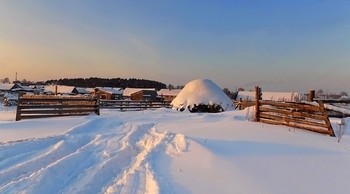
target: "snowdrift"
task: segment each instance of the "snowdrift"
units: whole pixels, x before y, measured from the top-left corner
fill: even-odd
[[[116,193],[155,194],[169,193],[180,194],[242,193],[277,194],[313,193],[322,194],[348,194],[350,174],[350,118],[344,119],[344,132],[339,144],[336,138],[290,127],[251,122],[247,122],[246,116],[253,111],[247,109],[240,111],[229,111],[219,114],[193,114],[186,112],[180,113],[170,109],[164,109],[122,112],[108,109],[102,110],[101,115],[31,119],[16,122],[12,121],[17,111],[6,108],[0,114],[0,193],[99,193],[112,194]],[[340,119],[330,118],[335,130]]]
[[[186,109],[192,112],[220,112],[228,110],[233,110],[233,103],[231,99],[212,81],[207,79],[198,79],[190,82],[184,87],[178,95],[171,103],[173,109],[182,111]]]

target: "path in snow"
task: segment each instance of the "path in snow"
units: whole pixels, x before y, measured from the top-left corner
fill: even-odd
[[[185,138],[168,132],[157,133],[153,123],[124,123],[114,118],[95,118],[90,121],[80,126],[76,127],[64,134],[52,137],[22,141],[8,143],[0,146],[0,189],[0,193],[16,192],[39,193],[155,193],[159,193],[161,189],[153,172],[150,161],[157,150],[165,150],[170,154],[182,151],[182,147],[178,147],[172,142],[182,137],[182,142]]]

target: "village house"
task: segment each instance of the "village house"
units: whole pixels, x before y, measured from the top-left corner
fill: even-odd
[[[123,98],[126,99],[130,99],[131,101],[132,97],[131,96],[136,93],[142,91],[155,91],[156,93],[156,89],[154,88],[125,88],[123,92]],[[137,98],[136,96],[135,98]]]
[[[95,89],[95,93],[100,96],[100,99],[109,100],[117,100],[121,99],[123,94],[123,90],[121,88],[105,87],[96,87]]]
[[[21,84],[20,82],[16,82],[18,83],[14,83],[10,84],[11,83],[0,84],[0,93],[4,94],[7,93],[27,93],[29,92],[34,93],[35,91],[35,89],[33,87]]]
[[[131,95],[131,100],[141,100],[152,101],[156,101],[157,99],[157,95],[158,97],[157,91],[153,90],[141,90],[132,94]]]
[[[0,93],[4,93],[3,94],[7,92],[11,92],[14,88],[15,89],[19,87],[15,84],[3,83],[4,84],[0,84]]]
[[[43,93],[45,94],[56,95],[60,94],[61,95],[75,95],[79,94],[79,93],[76,87],[72,86],[56,85],[48,85],[47,87],[46,85]]]
[[[284,101],[291,102],[297,102],[303,100],[305,97],[306,99],[305,95],[299,93],[293,92],[267,92],[263,91],[262,94],[262,100]],[[255,91],[239,91],[236,98],[237,101],[241,99],[243,101],[254,101],[255,99]]]
[[[176,98],[176,97],[181,91],[181,89],[162,89],[156,93],[158,93],[158,97],[159,95],[163,100],[167,101],[171,101]]]

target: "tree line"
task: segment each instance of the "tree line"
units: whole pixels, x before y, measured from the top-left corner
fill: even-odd
[[[44,83],[47,85],[52,85],[50,84],[59,85],[63,85],[79,87],[91,88],[98,87],[107,87],[128,88],[126,87],[135,88],[154,88],[158,90],[167,88],[165,87],[167,86],[163,83],[156,81],[144,79],[140,79],[132,78],[128,79],[120,78],[102,78],[93,77],[89,78],[67,78],[55,80],[49,80]]]

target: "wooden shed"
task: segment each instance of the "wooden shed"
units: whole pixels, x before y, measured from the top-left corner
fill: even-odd
[[[141,90],[135,93],[131,94],[131,100],[143,100],[152,101],[156,101],[157,97],[157,91],[153,90]]]
[[[117,100],[122,98],[122,94],[123,92],[121,88],[104,87],[99,87],[95,88],[96,93],[100,96],[101,99],[108,100]]]

